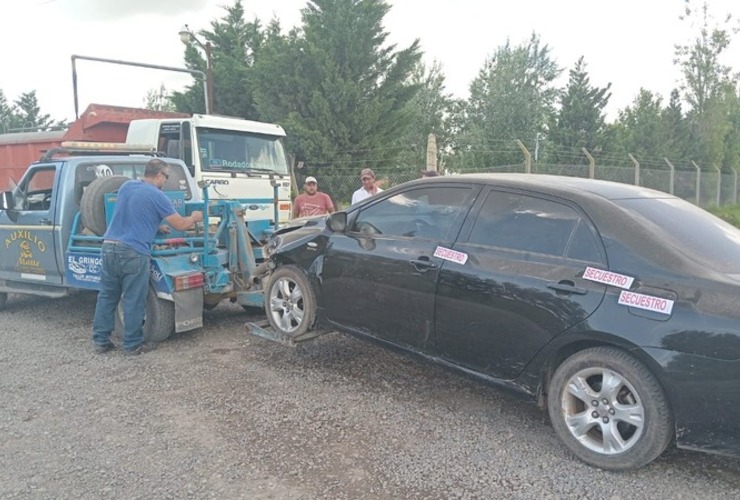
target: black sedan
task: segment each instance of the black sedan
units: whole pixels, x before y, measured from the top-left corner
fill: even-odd
[[[474,174],[418,180],[397,186],[340,212],[298,228],[290,228],[274,239],[269,250],[272,273],[265,285],[266,312],[272,329],[284,336],[297,339],[323,327],[381,341],[524,394],[547,407],[555,431],[569,449],[582,460],[600,468],[616,470],[641,467],[655,459],[674,441],[679,447],[738,456],[740,452],[740,231],[696,206],[668,194],[639,187],[596,180],[527,174]]]

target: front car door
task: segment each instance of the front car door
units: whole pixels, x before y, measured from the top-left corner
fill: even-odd
[[[427,186],[415,186],[393,194],[389,194],[351,214],[347,233],[331,235],[323,261],[321,305],[329,321],[343,328],[366,334],[408,347],[426,350],[433,345],[434,296],[442,260],[434,255],[437,247],[449,247],[456,238],[465,217],[472,204],[479,187],[472,185],[448,185],[437,183]]]
[[[491,190],[476,206],[477,216],[466,224],[454,249],[468,257],[464,265],[446,265],[440,274],[436,306],[436,341],[441,356],[454,363],[500,379],[509,380],[515,378],[538,351],[557,335],[588,318],[604,298],[605,285],[582,279],[585,268],[590,265],[605,267],[605,255],[600,238],[586,215],[569,203],[525,193]]]
[[[62,284],[62,279],[57,262],[55,244],[56,240],[55,233],[59,228],[55,223],[58,194],[55,188],[58,168],[55,164],[31,166],[20,183],[13,191],[13,209],[0,212],[0,243],[2,250],[0,261],[0,278],[8,280],[31,281],[50,284]]]

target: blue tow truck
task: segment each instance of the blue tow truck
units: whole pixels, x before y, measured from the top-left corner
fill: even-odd
[[[62,297],[78,289],[97,290],[100,282],[102,237],[115,207],[117,189],[126,181],[143,177],[145,164],[157,152],[132,146],[98,144],[95,149],[58,148],[50,151],[29,167],[22,178],[8,191],[0,193],[0,311],[5,307],[9,293]],[[249,309],[264,306],[261,278],[268,273],[263,244],[275,227],[271,220],[244,220],[244,200],[209,200],[207,186],[197,184],[181,160],[161,158],[170,165],[170,176],[163,190],[183,217],[195,210],[203,211],[204,221],[191,231],[158,234],[152,249],[150,286],[147,298],[144,330],[145,340],[156,342],[166,339],[171,333],[191,330],[203,326],[202,312],[225,300],[236,302]],[[122,330],[123,322],[120,307],[116,319],[116,330]]]

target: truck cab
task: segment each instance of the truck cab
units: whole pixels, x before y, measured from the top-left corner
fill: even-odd
[[[291,219],[291,190],[290,171],[283,141],[286,134],[280,125],[221,116],[196,114],[188,118],[152,119],[133,120],[129,125],[126,141],[129,145],[152,147],[169,157],[181,159],[197,182],[202,181],[209,185],[209,198],[243,201],[246,220],[269,219],[276,226]],[[274,200],[276,184],[278,203]]]
[[[146,162],[152,157],[144,156],[131,156],[122,154],[111,156],[77,156],[43,159],[30,165],[20,180],[12,186],[10,191],[3,193],[0,208],[0,293],[27,293],[55,297],[65,296],[69,291],[68,266],[66,255],[75,220],[80,212],[83,194],[89,185],[96,179],[108,176],[123,176],[134,179],[142,177]],[[165,159],[170,165],[171,174],[164,189],[180,193],[179,197],[187,201],[200,201],[200,191],[182,162],[174,159]]]

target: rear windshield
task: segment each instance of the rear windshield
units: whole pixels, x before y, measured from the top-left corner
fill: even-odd
[[[145,163],[139,162],[101,161],[82,163],[76,167],[75,184],[75,196],[78,203],[85,188],[94,180],[99,177],[114,175],[123,175],[132,179],[140,179],[144,176]],[[185,200],[190,200],[192,196],[185,171],[180,164],[174,164],[168,162],[170,175],[163,188],[164,191],[183,191]]]
[[[662,238],[672,243],[675,249],[692,259],[716,271],[731,274],[740,274],[740,229],[716,217],[704,210],[681,199],[668,198],[666,199],[637,199],[615,200],[615,203],[636,213],[638,218],[652,223],[652,230]]]

